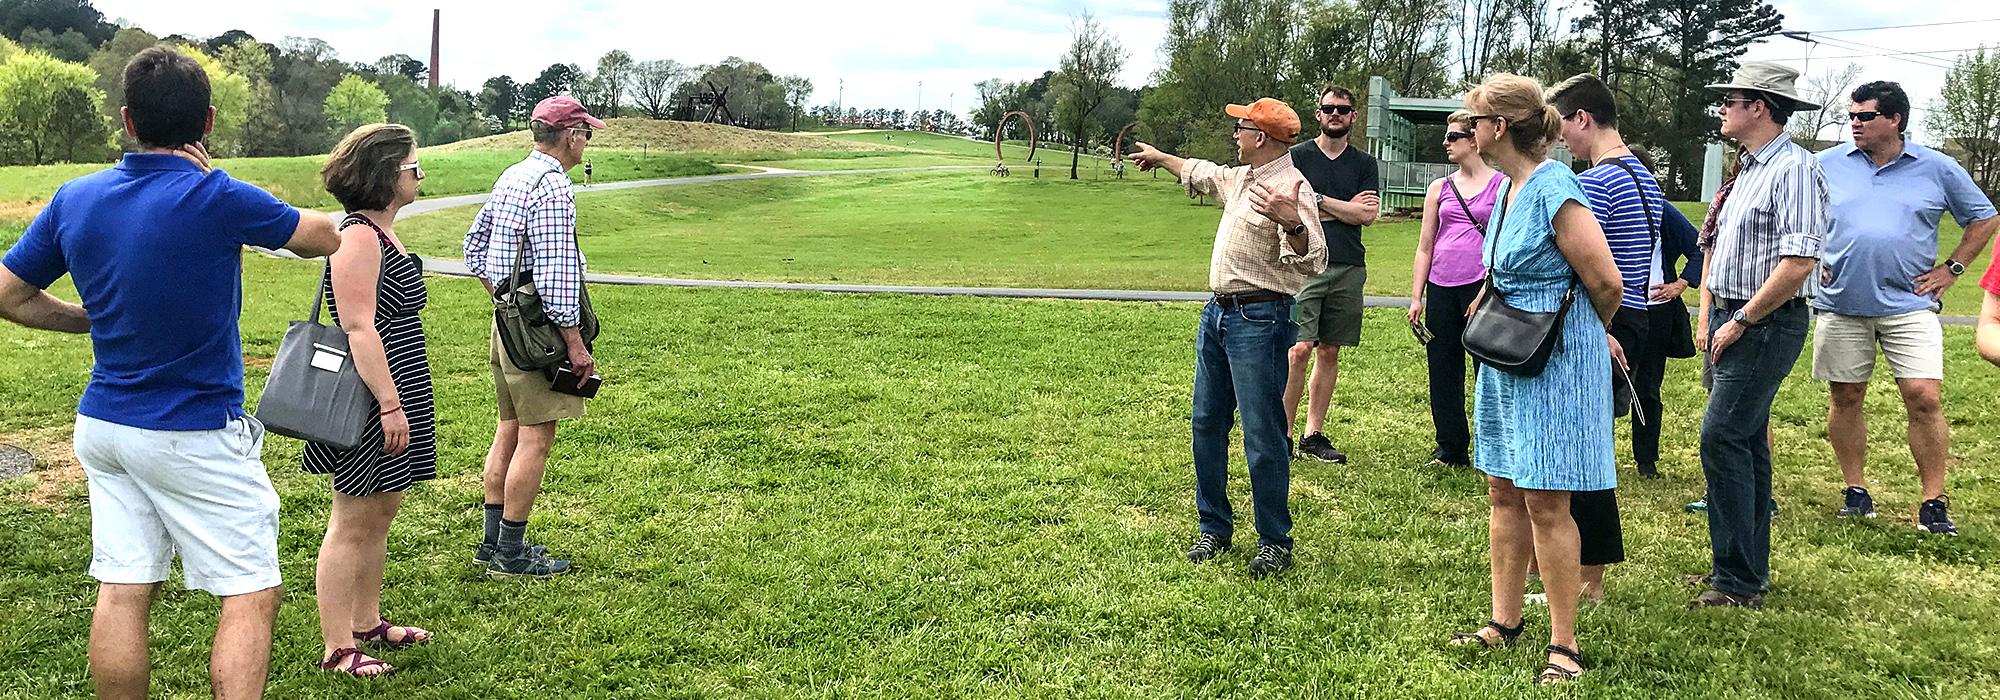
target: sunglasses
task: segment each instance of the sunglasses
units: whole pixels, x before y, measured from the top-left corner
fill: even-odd
[[[1451,143],[1463,140],[1467,140],[1475,138],[1471,133],[1462,131],[1447,131],[1444,136],[1446,142]]]
[[[421,165],[417,163],[404,163],[399,166],[399,173],[403,171],[414,171],[417,179],[420,180],[424,179],[425,175]]]
[[[582,133],[586,141],[586,142],[590,141],[594,133],[594,131],[590,129],[580,128],[571,128],[568,130]]]
[[[1419,343],[1426,346],[1435,339],[1434,335],[1421,320],[1411,320],[1410,325],[1411,331]]]
[[[1319,112],[1330,115],[1348,115],[1353,113],[1355,109],[1352,105],[1322,104],[1318,108]]]
[[[1852,121],[1856,121],[1865,123],[1870,122],[1879,117],[1884,116],[1880,111],[1870,111],[1852,112],[1848,113],[1848,118]]]
[[[1746,106],[1750,104],[1755,104],[1761,100],[1744,98],[1725,98],[1720,101],[1720,106],[1726,108],[1732,105],[1742,105]]]
[[[1261,133],[1268,133],[1252,125],[1236,124],[1233,130],[1237,132],[1244,131],[1251,131]]]

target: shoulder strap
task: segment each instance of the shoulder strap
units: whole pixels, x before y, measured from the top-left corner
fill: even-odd
[[[1653,250],[1659,254],[1661,261],[1663,280],[1670,281],[1676,276],[1667,268],[1668,262],[1667,257],[1660,243],[1660,232],[1659,225],[1655,224],[1650,204],[1650,199],[1635,169],[1619,157],[1612,157],[1602,161],[1611,163],[1626,171],[1633,182],[1635,190],[1642,204],[1652,242]]]
[[[325,297],[331,282],[331,254],[328,254],[321,281],[316,291],[308,318],[312,324],[318,325]],[[338,226],[337,231],[342,231],[354,225],[366,225],[375,230],[379,240],[386,242],[386,233],[363,215],[350,213]],[[378,268],[378,305],[379,303],[379,292],[384,273]],[[384,256],[381,266],[386,267],[388,258]]]
[[[520,274],[525,263],[526,254],[530,245],[529,231],[524,227],[521,232],[510,280],[518,280]],[[554,170],[545,170],[526,191],[531,194],[541,186],[549,176],[560,171]]]
[[[1443,179],[1446,186],[1452,193],[1469,221],[1474,225],[1476,230],[1483,236],[1488,234],[1484,224],[1480,222],[1470,209],[1465,199],[1452,181],[1451,175],[1447,174]]]

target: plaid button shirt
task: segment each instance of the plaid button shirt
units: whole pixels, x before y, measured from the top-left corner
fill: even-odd
[[[1223,210],[1212,251],[1209,282],[1212,292],[1231,294],[1263,290],[1297,295],[1310,276],[1325,270],[1329,256],[1313,190],[1297,170],[1289,152],[1281,158],[1261,166],[1226,167],[1204,160],[1186,159],[1180,176],[1189,196],[1207,195],[1222,200]],[[1290,181],[1297,189],[1299,216],[1306,227],[1304,252],[1296,250],[1280,225],[1256,211],[1250,199],[1251,184],[1274,186]]]
[[[542,298],[545,313],[560,327],[577,327],[580,323],[580,302],[586,263],[577,243],[573,185],[557,159],[535,151],[528,158],[504,171],[494,186],[491,197],[478,213],[464,240],[465,261],[471,272],[497,285],[511,273],[524,232],[529,242],[529,254],[523,269],[531,270],[535,285]]]

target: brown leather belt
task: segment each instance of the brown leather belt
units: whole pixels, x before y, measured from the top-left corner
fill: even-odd
[[[1233,308],[1245,305],[1291,299],[1291,295],[1263,290],[1238,294],[1216,293],[1213,298],[1213,302],[1224,308]]]

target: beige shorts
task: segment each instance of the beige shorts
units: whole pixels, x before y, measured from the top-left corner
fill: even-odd
[[[554,421],[585,416],[585,399],[551,390],[549,377],[541,371],[521,371],[506,358],[497,326],[491,328],[490,363],[495,385],[499,419],[503,421],[516,421],[522,425],[537,425]]]
[[[1813,346],[1813,371],[1815,379],[1836,383],[1867,383],[1872,375],[1878,344],[1896,379],[1943,379],[1943,333],[1937,313],[1927,310],[1886,317],[1857,317],[1822,311],[1815,312],[1816,319]]]

